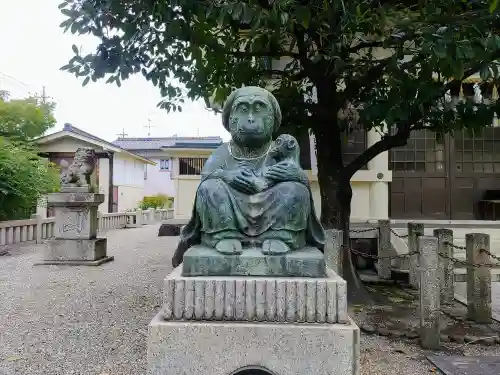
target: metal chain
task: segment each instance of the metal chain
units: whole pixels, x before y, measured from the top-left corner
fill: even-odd
[[[368,258],[376,260],[389,259],[399,259],[408,257],[419,254],[419,251],[414,251],[407,254],[400,254],[392,256],[385,256],[381,257],[374,255],[365,253],[358,250],[352,248],[348,248],[350,252],[361,257]],[[483,267],[490,268],[500,268],[500,263],[481,263],[473,264],[475,263],[470,263],[466,261],[451,257],[445,254],[441,253],[438,255],[449,260],[456,264],[477,268]],[[496,258],[500,258],[500,257],[493,256]],[[342,246],[345,248],[346,246]]]
[[[459,264],[463,266],[477,268],[483,267],[488,268],[498,268],[500,267],[500,263],[470,263],[466,261],[451,257],[443,253],[439,253],[439,257],[440,256],[451,261],[455,264]]]
[[[350,229],[350,232],[355,233],[362,233],[369,232],[374,230],[378,230],[378,228],[370,228],[368,229],[362,229],[358,230]]]
[[[466,266],[478,268],[480,267],[493,268],[500,268],[500,260],[500,256],[495,255],[485,249],[481,249],[481,251],[485,252],[493,259],[499,262],[499,263],[477,263],[479,264],[470,263],[466,261],[451,257],[445,254],[441,253],[438,255],[444,258],[448,259],[454,263]],[[383,259],[392,259],[405,258],[414,255],[418,255],[419,251],[411,252],[407,254],[399,254],[394,256],[390,256],[378,257],[379,256],[364,253],[352,248],[348,248],[352,253],[363,257],[372,259],[376,260]],[[349,232],[356,233],[362,233],[369,232],[374,230],[378,230],[381,228],[371,228],[367,229],[354,230],[352,228]],[[455,249],[461,250],[465,250],[467,246],[462,246],[456,245],[448,241],[443,244],[450,246]],[[391,228],[390,227],[390,231],[396,236],[403,239],[409,237],[409,234],[401,235]]]
[[[375,255],[365,253],[355,249],[351,248],[348,250],[352,252],[352,253],[363,257],[372,259],[376,260],[387,259],[392,259],[405,258],[413,255],[417,255],[419,252],[417,251],[406,254],[400,254],[393,256],[387,256],[379,257]]]
[[[445,241],[444,244],[448,246],[450,246],[455,249],[461,250],[465,250],[466,248],[466,246],[459,246],[452,243],[448,241]]]
[[[402,235],[396,232],[394,229],[390,228],[391,233],[395,235],[397,237],[402,239],[410,237],[409,236],[408,234]]]
[[[488,255],[493,259],[499,262],[500,262],[500,256],[497,256],[493,254],[489,251],[485,249],[481,249],[481,251],[486,253]],[[500,266],[500,263],[497,265]]]

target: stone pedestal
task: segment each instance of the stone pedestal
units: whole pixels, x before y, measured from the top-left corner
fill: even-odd
[[[54,230],[55,238],[45,241],[45,247],[42,261],[35,264],[42,265],[54,264],[59,265],[98,265],[115,259],[106,255],[107,243],[106,238],[97,238],[98,225],[97,212],[98,207],[104,200],[104,195],[86,192],[84,188],[66,188],[64,192],[48,194],[47,204],[55,210],[55,226]]]
[[[148,335],[148,374],[224,375],[237,374],[238,370],[248,368],[261,369],[276,375],[326,374],[333,375],[359,375],[359,329],[347,316],[346,282],[327,267],[324,277],[308,278],[304,277],[212,276],[185,277],[179,265],[165,280],[164,304],[162,310],[150,323]]]
[[[261,249],[257,248],[246,248],[240,255],[224,255],[212,248],[209,248],[202,245],[195,245],[188,250],[184,255],[184,259],[182,265],[182,274],[185,276],[221,276],[225,275],[240,276],[280,276],[303,277],[324,277],[326,269],[324,255],[320,250],[312,247],[307,247],[281,255],[268,256],[262,253]]]

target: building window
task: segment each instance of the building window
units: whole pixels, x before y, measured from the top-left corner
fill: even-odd
[[[342,151],[344,164],[347,165],[353,161],[366,150],[367,141],[366,134],[365,130],[356,130],[349,133],[346,137],[344,134],[345,140],[342,146]],[[365,164],[361,169],[366,169],[369,167]]]
[[[170,169],[170,160],[168,159],[163,159],[161,160],[160,161],[160,171],[169,171]]]
[[[179,161],[179,175],[200,175],[207,158],[180,158]]]

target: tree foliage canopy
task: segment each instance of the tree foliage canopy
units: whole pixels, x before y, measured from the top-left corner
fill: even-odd
[[[483,81],[496,83],[500,78],[498,60],[500,56],[499,14],[492,0],[478,0],[375,1],[261,0],[233,1],[181,0],[66,0],[59,7],[67,19],[60,25],[73,33],[92,34],[101,40],[94,53],[85,54],[73,45],[75,55],[63,69],[83,78],[83,84],[101,79],[119,84],[133,74],[141,74],[159,88],[164,99],[161,106],[169,110],[178,110],[182,97],[196,98],[214,95],[216,101],[222,101],[232,89],[245,85],[268,85],[271,79],[275,93],[284,106],[285,123],[311,128],[318,138],[318,164],[323,206],[327,182],[332,180],[331,173],[338,173],[347,181],[360,168],[379,153],[404,144],[413,130],[428,129],[438,132],[447,132],[464,128],[477,130],[492,123],[497,104],[476,103],[470,98],[458,104],[450,104],[446,94],[460,86],[461,82],[477,72]],[[340,154],[342,132],[352,128],[352,121],[339,121],[339,113],[348,108],[354,108],[360,126],[366,129],[394,129],[346,166]]]
[[[8,92],[2,91],[0,95],[0,221],[26,218],[36,205],[39,198],[44,194],[55,191],[59,185],[59,172],[54,166],[46,163],[37,155],[37,151],[30,145],[28,141],[43,134],[48,129],[56,123],[52,113],[54,105],[41,103],[34,97],[23,99],[8,100]]]
[[[162,91],[165,108],[172,108],[172,100],[186,96],[196,98],[215,94],[222,101],[233,88],[251,84],[264,84],[272,74],[277,90],[301,91],[312,96],[313,87],[330,86],[333,96],[328,98],[342,107],[346,101],[363,104],[361,124],[366,127],[380,126],[382,122],[399,125],[410,122],[432,127],[476,126],[477,112],[471,122],[472,107],[465,104],[457,112],[437,104],[454,82],[480,71],[482,80],[497,80],[500,74],[496,60],[500,52],[499,19],[497,13],[491,13],[489,1],[479,1],[374,2],[369,0],[351,2],[283,0],[215,1],[159,0],[155,1],[71,0],[62,3],[60,9],[68,17],[61,26],[75,33],[91,33],[101,40],[96,52],[83,56],[74,45],[75,55],[64,68],[89,81],[106,77],[108,82],[120,82],[135,73],[141,73]],[[287,60],[282,69],[271,69],[260,56]],[[304,103],[312,113],[325,109],[331,112],[331,102],[326,109],[319,98],[319,103]],[[176,77],[183,87],[176,86],[172,77]]]
[[[41,136],[49,129],[54,126],[56,122],[53,113],[55,104],[48,102],[46,103],[33,96],[22,99],[9,99],[8,92],[2,91],[0,93],[0,136],[7,137],[12,140],[29,140]]]
[[[3,137],[0,137],[0,221],[16,219],[24,219],[37,204],[38,199],[44,194],[56,191],[59,185],[59,173],[57,169],[50,164],[46,163],[38,157],[36,152],[28,144],[17,142],[12,142]]]

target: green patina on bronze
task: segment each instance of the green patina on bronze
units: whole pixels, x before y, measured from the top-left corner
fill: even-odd
[[[181,239],[172,261],[174,268],[180,264],[186,251],[197,244],[232,259],[238,259],[244,250],[258,248],[265,256],[282,257],[285,264],[287,253],[307,247],[323,250],[325,238],[324,231],[315,213],[309,182],[306,174],[299,165],[298,158],[299,151],[297,141],[290,135],[281,135],[274,143],[271,136],[281,124],[281,111],[275,97],[267,90],[257,87],[245,87],[234,91],[228,98],[223,109],[223,125],[231,134],[231,141],[220,146],[208,159],[202,171],[202,179],[197,191],[191,219],[182,232]],[[210,274],[210,268],[205,274]]]

